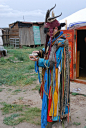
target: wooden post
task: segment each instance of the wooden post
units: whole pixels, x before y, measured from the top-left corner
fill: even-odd
[[[79,71],[80,59],[80,51],[77,51],[77,69],[76,76],[78,79],[79,75]]]
[[[67,30],[67,20],[65,20],[66,25],[65,26],[65,30]]]

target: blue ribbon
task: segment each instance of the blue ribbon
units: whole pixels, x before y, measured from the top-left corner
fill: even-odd
[[[55,38],[51,41],[53,42],[63,34],[63,31],[61,31],[58,37]],[[51,42],[49,39],[48,46]]]
[[[37,61],[35,61],[35,72],[39,74],[38,75],[39,83],[41,83],[40,77],[39,68],[37,65]]]
[[[47,124],[47,110],[48,106],[47,105],[48,101],[48,97],[43,90],[43,94],[42,105],[41,118],[41,128],[46,128]],[[46,69],[44,76],[44,82],[45,80],[44,89],[47,93],[48,92],[47,88],[47,84],[48,80],[47,78],[48,76],[47,71]]]
[[[59,117],[59,123],[60,121],[60,115]]]

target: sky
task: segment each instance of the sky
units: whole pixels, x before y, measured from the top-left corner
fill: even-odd
[[[46,11],[51,8],[56,4],[56,6],[54,10],[53,10],[55,14],[55,15],[59,15],[62,11],[62,16],[57,19],[60,20],[61,20],[66,17],[82,9],[86,8],[86,0],[0,0],[0,28],[10,27],[9,26],[9,24],[13,23],[17,21],[34,22],[44,22],[45,20]]]

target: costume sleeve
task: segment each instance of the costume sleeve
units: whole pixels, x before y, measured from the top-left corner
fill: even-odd
[[[63,49],[65,48],[61,47],[57,50],[59,51],[56,51],[56,67],[58,68],[59,65],[62,59]]]
[[[40,48],[38,55],[40,58],[44,58],[45,50],[45,48],[41,49]]]
[[[45,54],[45,48],[41,49],[44,51]]]
[[[50,66],[50,64],[49,60],[45,60],[44,58],[39,58],[38,63],[39,68],[40,67],[44,67],[45,68]]]

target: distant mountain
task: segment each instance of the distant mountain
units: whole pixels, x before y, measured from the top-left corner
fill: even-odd
[[[61,20],[60,19],[60,23],[65,22],[66,19],[67,21],[67,26],[68,28],[71,23],[82,22],[86,22],[86,8],[85,8],[83,9],[82,9],[78,11],[67,17]]]

